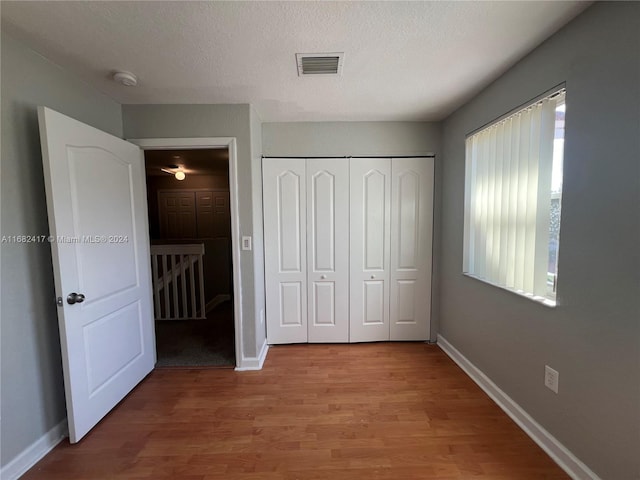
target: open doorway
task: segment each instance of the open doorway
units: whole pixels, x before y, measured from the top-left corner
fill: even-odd
[[[229,176],[229,148],[190,148],[185,150],[145,149],[145,158],[151,253],[152,278],[158,366],[221,366],[234,367],[236,363],[234,318],[233,271]]]

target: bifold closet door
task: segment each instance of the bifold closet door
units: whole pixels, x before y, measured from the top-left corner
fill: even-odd
[[[307,295],[306,212],[306,180],[305,161],[298,159],[263,159],[264,236],[266,291],[266,317],[268,341],[273,344],[286,343],[302,343],[308,341],[307,326]]]
[[[390,340],[429,340],[430,331],[433,207],[434,158],[397,158],[392,160],[391,208],[391,258],[390,281]]]
[[[307,159],[306,164],[307,186],[307,261],[308,341],[328,343],[349,341],[349,180],[349,161],[345,159]]]
[[[350,160],[350,332],[350,342],[380,341],[389,340],[390,228],[390,205],[391,159],[369,159],[359,158]]]
[[[394,340],[428,340],[430,324],[434,158],[353,158],[344,159],[263,159],[263,169],[267,337],[270,344],[316,342],[360,342]]]

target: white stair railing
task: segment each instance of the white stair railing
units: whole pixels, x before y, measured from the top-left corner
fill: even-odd
[[[166,244],[166,245],[151,245],[151,256],[155,320],[166,320],[204,319],[206,314],[205,307],[203,266],[204,244]]]

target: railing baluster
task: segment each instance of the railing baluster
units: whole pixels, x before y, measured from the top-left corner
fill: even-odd
[[[180,318],[179,307],[178,294],[177,269],[175,263],[175,255],[172,253],[170,257],[171,261],[171,274],[173,285],[172,284],[173,302],[173,316],[176,320]]]
[[[189,318],[187,299],[186,271],[186,267],[185,266],[188,260],[188,256],[180,254],[179,259],[180,257],[181,276],[182,298],[182,318]]]
[[[159,276],[158,269],[158,255],[152,253],[152,266],[153,282],[154,294],[153,292],[155,311],[155,319],[162,318],[162,311],[161,313],[160,297]]]
[[[189,268],[190,278],[191,300],[191,316],[195,318],[196,316],[196,293],[195,289],[196,287],[194,275],[194,260],[193,262],[194,255],[189,255]]]
[[[168,293],[168,276],[167,259],[167,255],[162,255],[163,280],[162,285],[164,292],[164,299],[165,307],[164,314],[162,318],[165,319],[170,317],[170,301]]]
[[[200,256],[197,263],[198,263],[199,280],[200,288],[200,317],[205,319],[206,315],[205,309],[204,282],[203,265],[202,256]]]
[[[156,320],[161,320],[199,318],[206,318],[206,300],[204,294],[204,268],[203,264],[204,244],[181,245],[157,245],[151,246],[151,256],[155,313]],[[164,300],[160,297],[164,296]]]

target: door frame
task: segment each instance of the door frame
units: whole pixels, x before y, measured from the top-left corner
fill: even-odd
[[[240,266],[241,250],[238,199],[237,154],[236,137],[192,137],[190,138],[150,138],[128,139],[126,140],[138,146],[143,150],[184,150],[188,149],[227,148],[229,153],[229,188],[231,223],[231,238],[233,285],[234,335],[235,344],[236,368],[240,366],[244,357],[243,346],[241,270]]]

